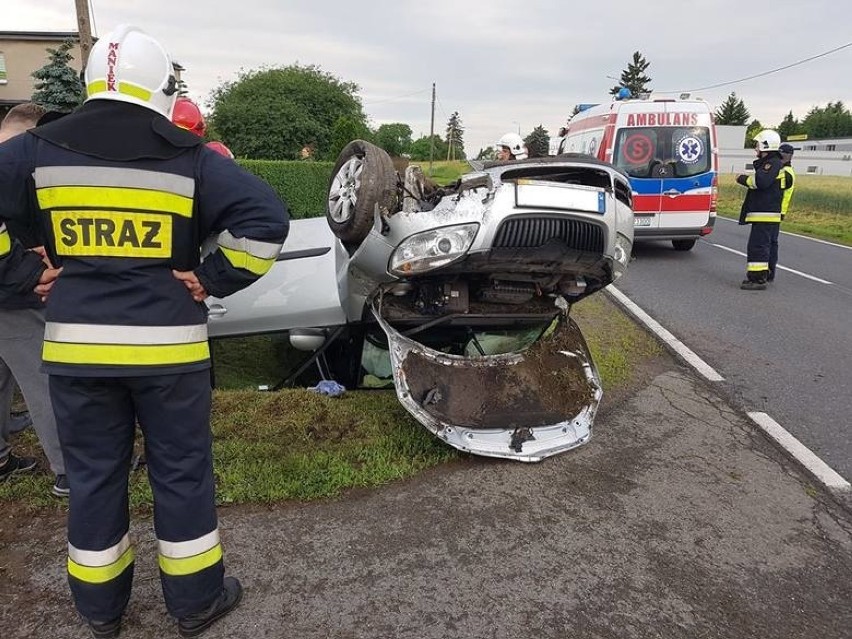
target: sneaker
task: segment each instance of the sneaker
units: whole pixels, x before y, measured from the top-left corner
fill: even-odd
[[[67,477],[65,474],[58,474],[56,478],[55,482],[51,489],[51,492],[55,497],[66,498],[70,495],[70,489]]]
[[[119,636],[121,628],[121,617],[120,617],[111,621],[103,622],[87,620],[87,623],[92,635],[96,639],[113,639]]]
[[[10,434],[14,434],[23,431],[32,424],[32,421],[29,412],[24,412],[17,414],[12,414],[9,420],[9,425],[8,430]]]
[[[764,282],[746,280],[741,283],[740,288],[743,290],[764,290],[767,288],[767,284]]]
[[[226,615],[238,605],[241,599],[243,590],[239,580],[229,576],[224,579],[222,590],[219,597],[210,606],[207,610],[179,619],[178,624],[179,635],[186,638],[198,636],[215,622]]]
[[[14,475],[33,471],[37,465],[37,459],[28,457],[20,457],[10,453],[0,464],[0,481],[4,480]]]

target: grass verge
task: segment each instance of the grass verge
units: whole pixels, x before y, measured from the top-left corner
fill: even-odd
[[[782,225],[782,230],[799,234],[852,246],[852,179],[844,177],[797,175],[795,188],[788,213]],[[736,176],[731,174],[722,174],[720,178],[718,206],[719,215],[735,219],[739,218],[739,213],[746,190],[735,182]]]
[[[218,500],[223,504],[268,503],[289,500],[309,500],[330,497],[355,487],[373,487],[416,475],[425,469],[467,457],[434,437],[402,408],[393,391],[354,391],[334,400],[299,388],[272,393],[245,390],[215,391],[212,419]],[[576,304],[572,313],[584,333],[602,378],[606,395],[632,384],[646,360],[658,357],[662,351],[656,342],[601,293]],[[0,502],[24,509],[62,509],[66,505],[49,494],[52,476],[41,473],[0,483]],[[145,472],[138,471],[131,474],[130,490],[131,508],[147,513],[153,501]],[[14,438],[16,453],[40,456],[42,469],[47,467],[31,428]],[[141,452],[141,436],[136,446]]]

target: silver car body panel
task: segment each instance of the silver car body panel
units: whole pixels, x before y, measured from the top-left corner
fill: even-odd
[[[580,362],[571,388],[585,387],[589,400],[575,415],[568,415],[556,422],[540,424],[518,423],[510,427],[495,428],[486,421],[475,424],[460,425],[442,420],[430,406],[446,401],[437,387],[424,395],[414,390],[415,383],[411,376],[420,374],[417,366],[405,366],[409,358],[417,355],[441,367],[444,392],[452,392],[454,377],[463,374],[468,378],[483,379],[471,389],[479,396],[466,398],[471,405],[484,405],[495,400],[495,394],[503,390],[487,382],[489,369],[499,368],[510,374],[512,369],[524,363],[527,356],[525,352],[469,357],[446,354],[427,347],[400,334],[381,317],[380,309],[374,306],[370,309],[388,337],[395,389],[400,402],[417,420],[436,436],[457,449],[483,456],[505,458],[528,462],[536,462],[587,443],[591,439],[592,426],[602,395],[600,377],[583,340],[571,351],[558,351],[565,359],[565,367],[571,358]],[[568,317],[560,326],[576,327]],[[532,388],[527,391],[534,396],[537,390]]]
[[[349,257],[323,217],[291,221],[290,232],[279,258],[268,273],[249,287],[224,299],[211,297],[206,301],[210,310],[209,335],[213,337],[281,331],[306,327],[324,327],[345,324],[347,319],[340,300],[348,297],[349,280],[346,276],[346,263]]]

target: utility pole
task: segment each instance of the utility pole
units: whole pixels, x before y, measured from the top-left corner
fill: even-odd
[[[82,69],[84,71],[93,45],[88,0],[75,0],[81,56]]]
[[[436,90],[436,86],[433,81],[432,88],[431,115],[430,132],[430,148],[429,171],[429,177],[432,177],[432,167],[434,155],[434,122],[435,112]]]

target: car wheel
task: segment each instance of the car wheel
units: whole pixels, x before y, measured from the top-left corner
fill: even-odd
[[[688,239],[686,240],[672,240],[672,244],[675,250],[680,251],[688,251],[692,249],[696,243],[696,239]]]
[[[327,220],[334,234],[346,244],[359,244],[368,234],[374,222],[375,205],[387,212],[395,211],[397,196],[397,185],[396,174],[390,157],[384,150],[366,141],[356,140],[349,143],[341,152],[333,169],[328,191],[327,210]]]

